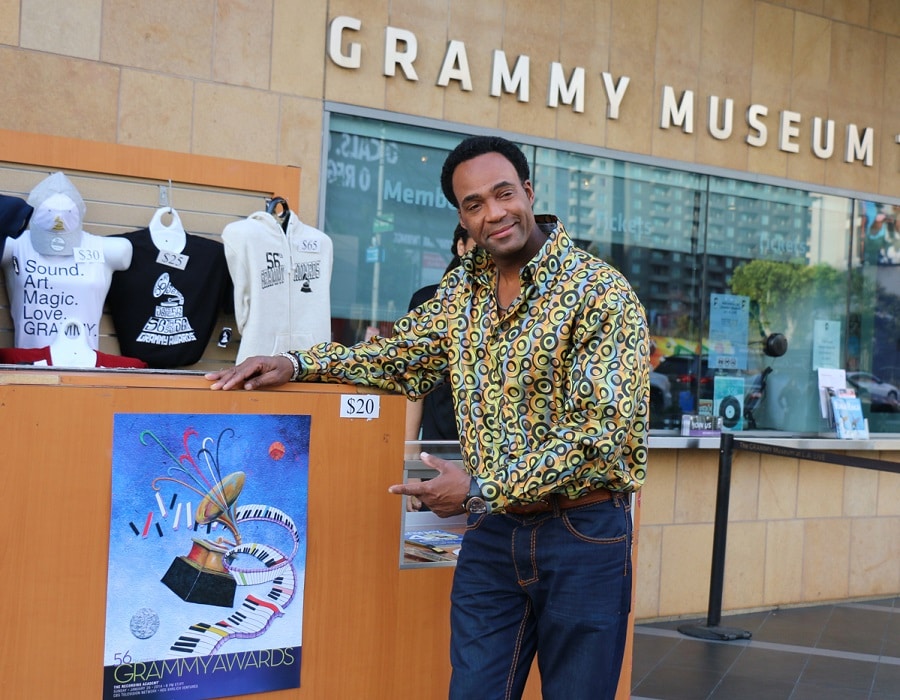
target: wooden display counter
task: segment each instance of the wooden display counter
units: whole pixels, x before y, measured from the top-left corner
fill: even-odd
[[[310,416],[307,547],[300,688],[266,693],[272,698],[445,698],[449,677],[449,597],[453,568],[401,570],[398,562],[402,502],[386,489],[402,475],[405,398],[380,394],[380,417],[369,420],[340,417],[341,395],[377,393],[363,388],[320,384],[292,385],[265,392],[213,392],[200,374],[174,373],[35,370],[0,370],[0,430],[4,446],[2,527],[4,570],[0,615],[5,629],[0,646],[0,672],[6,697],[93,700],[102,696],[111,494],[111,453],[114,419],[117,414],[281,414]],[[628,698],[630,653],[619,696]],[[537,679],[533,677],[525,697],[538,699]]]

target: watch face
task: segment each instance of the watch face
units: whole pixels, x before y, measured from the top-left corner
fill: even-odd
[[[482,497],[474,496],[466,500],[465,507],[468,513],[475,514],[487,513],[487,506],[485,501]]]

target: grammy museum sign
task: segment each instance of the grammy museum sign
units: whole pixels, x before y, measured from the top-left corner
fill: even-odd
[[[841,158],[846,162],[872,167],[875,153],[875,134],[872,128],[851,123],[844,125],[842,143],[837,144],[835,120],[814,116],[811,120],[796,111],[784,110],[772,115],[767,105],[755,103],[747,106],[741,126],[736,134],[734,99],[711,95],[708,99],[708,118],[705,127],[711,138],[724,141],[734,137],[742,138],[750,147],[763,148],[772,140],[778,149],[787,153],[799,153],[803,142],[820,159]],[[504,94],[514,94],[519,102],[530,102],[530,56],[519,54],[511,68],[505,51],[493,50],[489,95],[499,98]],[[577,66],[569,71],[559,62],[551,62],[546,97],[546,106],[554,109],[566,104],[576,113],[584,112],[585,93],[588,87],[585,67]],[[360,69],[363,58],[363,46],[355,40],[362,27],[362,20],[349,16],[337,16],[330,23],[326,46],[328,58],[337,66],[350,70]],[[416,65],[418,38],[412,31],[386,25],[384,32],[383,75],[394,78],[399,70],[408,81],[419,81]],[[685,133],[694,134],[696,104],[694,92],[686,89],[679,94],[673,86],[663,85],[662,90],[659,129],[679,128]],[[454,81],[463,92],[474,90],[465,42],[451,39],[448,43],[435,85],[446,89]],[[601,86],[607,99],[607,119],[617,120],[630,84],[630,77],[601,71]]]

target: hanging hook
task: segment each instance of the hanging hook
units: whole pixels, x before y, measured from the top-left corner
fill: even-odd
[[[266,211],[279,219],[283,230],[286,234],[290,215],[290,208],[286,199],[278,195],[267,200]],[[280,205],[282,209],[280,215],[276,215],[276,211],[279,205]]]

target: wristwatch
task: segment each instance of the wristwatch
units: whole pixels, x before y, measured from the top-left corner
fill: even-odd
[[[473,476],[471,479],[469,492],[463,502],[463,508],[470,514],[483,514],[488,512],[488,508],[487,503],[484,498],[479,485]]]

